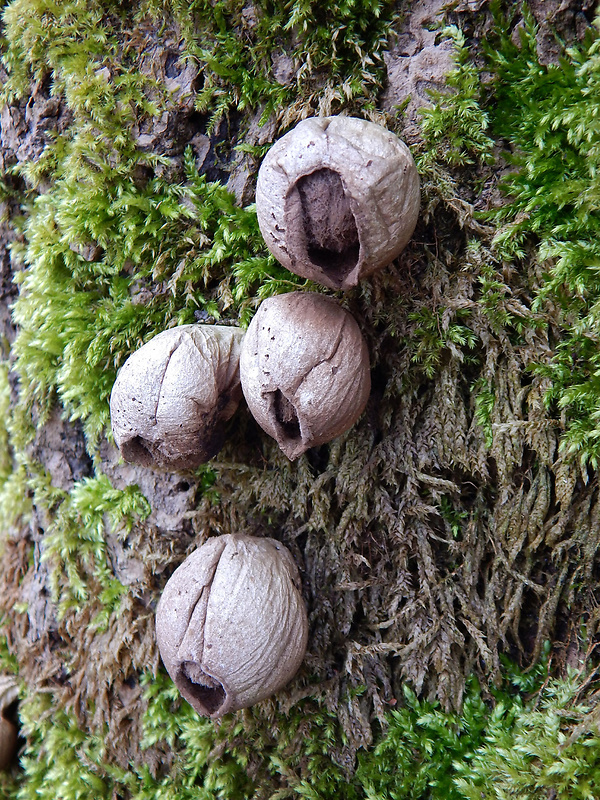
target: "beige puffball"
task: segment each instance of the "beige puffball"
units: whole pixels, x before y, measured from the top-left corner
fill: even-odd
[[[166,669],[182,695],[198,713],[214,718],[259,702],[285,686],[297,672],[305,654],[308,631],[306,609],[301,595],[298,570],[290,553],[284,545],[273,539],[228,534],[210,539],[184,561],[167,583],[156,611],[156,629],[159,648]]]
[[[240,374],[243,392],[251,413],[262,428],[277,441],[284,453],[293,460],[310,448],[327,442],[349,429],[358,419],[365,407],[370,393],[370,372],[367,346],[354,318],[332,298],[312,293],[293,292],[272,297],[263,301],[249,327],[243,342],[240,360]]]
[[[393,261],[405,247],[415,228],[420,204],[419,178],[414,161],[406,145],[393,134],[375,123],[352,117],[332,116],[305,119],[275,143],[261,164],[257,179],[256,204],[259,225],[267,246],[279,261],[292,272],[332,288],[345,290],[356,285],[360,279]]]
[[[235,412],[241,398],[239,374],[239,355],[243,331],[235,326],[184,325],[160,333],[131,355],[118,373],[110,398],[111,425],[116,444],[125,460],[143,465],[175,470],[194,469],[214,456],[223,447],[225,435],[224,424]]]

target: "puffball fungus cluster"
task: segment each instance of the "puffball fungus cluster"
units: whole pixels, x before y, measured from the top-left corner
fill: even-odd
[[[355,319],[333,299],[316,293],[293,292],[264,300],[245,334],[239,327],[186,324],[160,333],[129,357],[119,372],[109,401],[114,439],[124,460],[162,469],[194,469],[217,454],[224,443],[226,424],[235,412],[243,395],[256,421],[292,460],[348,430],[362,414],[371,391],[368,348]],[[419,207],[419,178],[408,148],[392,134],[376,124],[347,116],[306,119],[273,145],[259,169],[256,199],[259,226],[270,252],[289,270],[336,290],[345,290],[398,256],[414,231]],[[286,685],[299,668],[306,648],[307,620],[298,571],[289,550],[271,538],[225,535],[210,539],[187,558],[166,584],[156,615],[157,638],[163,662],[180,692],[199,713],[213,717],[254,704]]]

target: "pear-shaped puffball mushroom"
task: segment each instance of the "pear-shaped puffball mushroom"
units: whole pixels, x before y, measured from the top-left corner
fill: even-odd
[[[284,687],[297,672],[305,653],[308,629],[306,610],[300,591],[300,580],[294,560],[285,546],[273,539],[228,534],[210,539],[184,561],[167,583],[156,611],[156,629],[159,648],[166,669],[182,695],[198,713],[215,718],[258,702]]]
[[[184,325],[160,333],[131,355],[118,373],[110,398],[111,423],[115,441],[125,461],[173,470],[194,469],[214,456],[223,446],[225,435],[224,424],[232,417],[240,401],[239,356],[243,331],[237,327],[202,325]]]
[[[243,342],[240,360],[240,373],[243,392],[250,410],[259,425],[276,440],[285,454],[293,460],[310,448],[329,441],[348,429],[356,422],[364,409],[370,393],[370,372],[367,346],[354,318],[332,298],[312,293],[294,292],[272,297],[263,301],[249,327]]]
[[[412,157],[406,145],[386,129],[372,122],[350,117],[334,116],[305,119],[276,142],[265,157],[259,170],[256,193],[256,204],[259,225],[267,246],[279,261],[292,272],[334,289],[346,290],[375,270],[391,263],[405,247],[415,228],[420,204],[419,177]]]

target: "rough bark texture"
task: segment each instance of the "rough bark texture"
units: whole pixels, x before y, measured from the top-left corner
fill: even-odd
[[[260,753],[289,734],[287,759],[325,712],[336,721],[332,760],[351,777],[358,752],[385,731],[407,685],[447,711],[460,708],[470,674],[486,687],[502,680],[504,655],[526,667],[539,661],[549,640],[555,673],[593,662],[598,622],[600,503],[596,471],[563,449],[566,412],[545,401],[552,379],[532,365],[549,366],[566,325],[556,296],[533,307],[548,270],[531,235],[513,260],[499,258],[491,243],[496,229],[475,215],[503,205],[497,181],[508,169],[497,141],[492,159],[447,165],[442,151],[456,146],[456,136],[437,146],[425,136],[417,110],[431,103],[428,88],[443,92],[453,47],[435,32],[445,4],[438,0],[385,6],[387,25],[367,55],[385,67],[371,79],[367,61],[335,51],[362,74],[359,92],[328,63],[311,71],[318,45],[303,45],[301,25],[260,53],[260,73],[228,83],[248,42],[262,41],[262,8],[251,4],[226,11],[232,41],[211,61],[207,53],[226,34],[217,26],[204,36],[199,22],[197,50],[186,60],[184,43],[196,41],[170,4],[150,3],[137,19],[102,9],[68,40],[93,39],[93,67],[73,79],[53,43],[78,20],[76,12],[40,34],[24,0],[8,5],[12,84],[18,76],[19,24],[29,47],[28,89],[4,97],[0,157],[4,175],[0,229],[0,332],[5,360],[1,401],[9,423],[1,438],[3,546],[0,564],[2,579],[3,664],[17,668],[27,709],[30,785],[42,735],[71,719],[84,734],[79,764],[89,765],[88,736],[102,741],[101,763],[166,781],[185,748],[166,724],[153,739],[153,720],[186,715],[165,686],[153,629],[156,603],[170,575],[199,544],[223,532],[273,537],[287,545],[299,568],[309,621],[308,653],[297,677],[280,693],[211,732],[211,761],[236,748],[251,788],[240,788],[237,796],[282,797],[312,777],[309,756],[293,769],[266,767]],[[264,296],[307,287],[268,258],[251,209],[259,160],[267,146],[303,117],[341,112],[384,123],[410,145],[422,169],[422,211],[413,237],[398,260],[348,293],[343,300],[367,340],[372,367],[372,389],[365,413],[352,430],[290,463],[242,406],[230,423],[226,447],[206,469],[168,474],[121,462],[108,434],[108,398],[117,370],[132,351],[167,326],[215,320],[244,325]],[[592,17],[592,3],[532,2],[540,62],[553,63],[560,49],[552,30],[571,42],[581,39]],[[446,21],[462,26],[483,72],[480,41],[495,26],[486,3],[464,1],[446,7]],[[131,72],[148,81],[133,98],[119,96]],[[115,34],[111,51],[93,37],[100,21]],[[124,777],[112,796],[138,796]],[[520,6],[511,28],[516,41],[523,22]],[[115,119],[131,139],[120,144]]]

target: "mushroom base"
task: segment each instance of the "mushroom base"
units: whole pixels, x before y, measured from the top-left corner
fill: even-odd
[[[190,434],[183,436],[164,437],[158,441],[154,442],[139,435],[118,443],[122,455],[125,461],[148,467],[176,470],[186,470],[195,469],[215,456],[222,448],[225,442],[226,436],[224,425],[220,422],[212,426],[208,426],[195,434]]]

